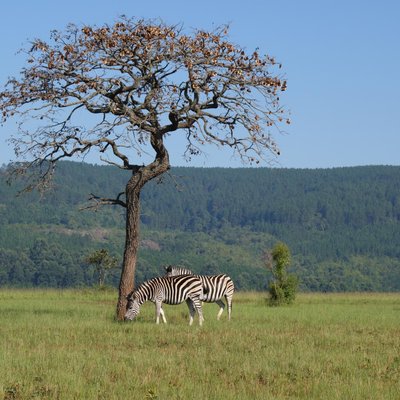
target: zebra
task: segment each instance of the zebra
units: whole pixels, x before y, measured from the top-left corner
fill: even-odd
[[[225,274],[221,274],[217,275],[194,275],[202,280],[203,288],[203,294],[201,298],[202,301],[210,303],[214,302],[218,304],[220,308],[216,319],[219,320],[224,310],[225,306],[224,302],[221,300],[224,296],[228,307],[228,320],[231,320],[232,300],[234,289],[234,284],[231,278]],[[193,275],[191,270],[184,268],[173,266],[164,267],[166,272],[166,276]]]
[[[176,305],[186,301],[189,309],[190,317],[189,325],[192,325],[195,312],[199,314],[199,324],[202,325],[203,321],[202,307],[201,298],[203,294],[203,287],[202,282],[199,278],[192,275],[183,275],[171,277],[158,277],[145,282],[127,296],[128,303],[125,315],[125,320],[132,320],[139,314],[141,305],[147,301],[152,301],[156,307],[156,323],[159,324],[160,316],[161,315],[163,322],[167,323],[164,312],[162,308],[162,303]]]

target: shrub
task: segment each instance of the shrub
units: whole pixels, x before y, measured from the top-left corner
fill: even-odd
[[[291,261],[291,256],[290,251],[287,245],[281,242],[278,242],[271,251],[266,254],[265,261],[267,267],[271,270],[274,280],[269,285],[269,304],[272,306],[276,306],[284,304],[290,304],[294,302],[298,285],[298,278],[294,275],[287,273],[287,268]]]

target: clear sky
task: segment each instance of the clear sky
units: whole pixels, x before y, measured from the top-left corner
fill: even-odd
[[[48,39],[51,29],[62,29],[69,23],[95,24],[112,23],[121,15],[161,19],[168,23],[182,23],[185,28],[211,29],[215,26],[230,23],[230,39],[251,51],[258,47],[260,53],[272,55],[282,64],[288,83],[288,89],[281,102],[291,111],[292,123],[285,134],[276,136],[282,154],[278,160],[280,166],[290,168],[324,168],[363,165],[400,165],[400,0],[241,0],[203,0],[199,1],[181,0],[95,0],[69,0],[65,1],[45,0],[20,0],[2,2],[0,30],[0,84],[3,85],[9,76],[17,76],[25,61],[16,51],[33,38]],[[172,165],[238,167],[240,163],[223,153],[208,148],[208,156],[197,158],[190,164],[186,163],[172,141],[169,143]],[[0,127],[0,165],[13,159],[13,152],[5,141],[13,125]]]

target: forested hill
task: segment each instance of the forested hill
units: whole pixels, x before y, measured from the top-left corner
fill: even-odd
[[[262,265],[262,254],[279,240],[287,243],[293,254],[293,269],[301,278],[303,290],[400,290],[400,167],[386,166],[359,167],[309,170],[301,169],[272,169],[174,168],[160,181],[152,182],[144,188],[142,198],[142,247],[138,269],[138,280],[145,279],[159,273],[161,264],[174,263],[184,264],[197,272],[213,272],[222,271],[230,273],[241,289],[261,289],[267,286],[268,272]],[[59,165],[55,183],[55,190],[42,200],[37,193],[16,197],[17,185],[7,186],[4,182],[4,166],[0,191],[0,284],[9,285],[69,286],[92,283],[94,275],[82,261],[86,253],[103,246],[120,257],[122,251],[124,221],[121,207],[108,207],[98,212],[80,211],[90,193],[109,198],[122,192],[129,174],[109,166],[96,166],[80,163],[64,162]],[[111,284],[116,282],[118,274],[109,277]],[[62,265],[56,262],[62,257]]]

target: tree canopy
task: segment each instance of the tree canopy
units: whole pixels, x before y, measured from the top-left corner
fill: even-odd
[[[187,141],[185,153],[188,158],[202,152],[202,144],[209,143],[229,147],[246,162],[257,162],[266,157],[266,150],[280,154],[270,130],[278,127],[281,122],[290,122],[280,103],[279,94],[286,89],[286,80],[277,72],[281,66],[270,56],[263,56],[257,51],[250,52],[228,41],[228,26],[219,27],[211,32],[197,30],[187,35],[181,26],[170,26],[159,22],[122,18],[114,24],[98,27],[70,25],[63,31],[53,31],[49,42],[34,40],[26,51],[28,66],[22,70],[20,78],[11,78],[0,95],[0,106],[3,122],[11,117],[18,117],[20,131],[10,139],[19,160],[28,159],[30,163],[17,165],[19,172],[33,172],[32,165],[44,166],[38,184],[45,185],[55,162],[64,157],[84,156],[95,148],[99,152],[102,160],[125,169],[137,170],[141,153],[150,145],[157,154],[165,152],[163,138],[178,129],[184,130]]]

